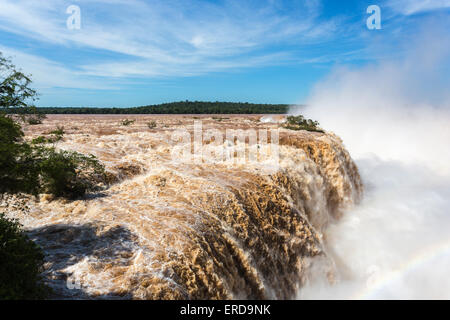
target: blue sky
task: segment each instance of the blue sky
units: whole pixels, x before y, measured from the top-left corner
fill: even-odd
[[[280,0],[99,0],[0,0],[0,50],[27,73],[31,73],[36,87],[40,94],[39,106],[83,106],[116,107],[135,106],[182,100],[241,101],[260,103],[302,103],[307,97],[312,86],[338,66],[358,66],[373,63],[385,59],[401,59],[405,43],[413,40],[424,24],[450,20],[450,0],[402,0],[394,1]],[[368,5],[378,5],[381,10],[382,30],[367,30],[366,21],[369,16],[366,12]],[[81,29],[69,30],[65,24],[69,16],[65,10],[71,5],[77,5],[81,10]]]

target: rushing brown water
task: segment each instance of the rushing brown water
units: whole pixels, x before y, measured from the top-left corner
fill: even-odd
[[[57,147],[96,155],[106,166],[114,183],[104,191],[76,201],[53,199],[44,195],[37,199],[29,199],[30,210],[26,214],[9,209],[9,214],[19,218],[34,240],[41,245],[46,254],[45,275],[47,283],[53,288],[57,298],[211,299],[293,299],[311,272],[323,272],[332,280],[334,262],[325,251],[323,233],[330,221],[339,217],[345,208],[358,201],[362,191],[358,170],[338,137],[333,135],[281,129],[279,139],[279,169],[274,171],[261,164],[173,163],[170,154],[172,146],[166,137],[177,128],[192,128],[193,116],[179,116],[50,116],[43,125],[28,127],[25,134],[29,137],[50,131],[58,125],[64,126],[67,133]],[[260,116],[226,116],[214,119],[210,116],[202,116],[203,127],[223,130],[227,128],[278,128],[277,123],[259,122]],[[118,123],[124,118],[137,119],[136,123],[126,127]],[[156,120],[157,129],[149,129],[145,123]],[[320,261],[320,270],[314,267],[316,261]]]

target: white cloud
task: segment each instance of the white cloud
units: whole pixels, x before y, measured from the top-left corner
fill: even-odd
[[[135,61],[129,62],[110,62],[92,65],[85,65],[80,67],[85,75],[92,75],[104,77],[144,77],[148,76],[153,77],[186,76],[195,76],[211,72],[215,72],[263,66],[274,64],[276,60],[278,65],[294,59],[289,54],[281,53],[274,54],[260,55],[252,57],[238,58],[222,60],[190,58],[182,64],[174,64],[169,67],[150,60]]]
[[[2,52],[4,56],[12,59],[14,64],[20,67],[26,74],[30,74],[35,81],[33,82],[33,86],[38,89],[42,89],[55,87],[89,89],[116,89],[117,87],[112,84],[111,85],[105,84],[105,81],[100,82],[91,79],[82,73],[69,69],[63,65],[41,57],[25,53],[8,47],[0,46],[0,52]]]
[[[127,56],[119,61],[80,62],[79,69],[90,75],[123,77],[130,76],[190,75],[227,69],[276,64],[283,62],[280,58],[284,57],[290,59],[289,55],[280,52],[262,53],[263,49],[271,46],[317,42],[323,42],[335,32],[336,24],[332,21],[320,21],[319,17],[321,9],[320,1],[286,2],[289,10],[276,1],[246,1],[230,0],[220,4],[203,1],[161,0],[146,1],[136,0],[80,0],[76,1],[50,0],[43,2],[28,0],[1,0],[0,29],[39,41],[75,49],[82,48],[122,54]],[[68,16],[65,11],[68,6],[75,3],[81,8],[81,30],[68,30],[65,23]]]
[[[450,0],[395,0],[397,1],[392,1],[387,4],[395,11],[404,15],[412,15],[417,13],[435,10],[440,9],[450,8]]]

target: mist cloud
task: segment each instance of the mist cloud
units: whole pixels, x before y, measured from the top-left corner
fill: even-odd
[[[450,298],[450,281],[447,274],[450,269],[450,150],[450,114],[449,77],[445,70],[449,70],[450,44],[447,23],[433,23],[425,26],[414,42],[403,45],[404,55],[398,60],[381,61],[377,64],[360,67],[339,67],[325,80],[316,86],[303,113],[321,123],[323,127],[336,133],[341,137],[358,165],[366,187],[365,198],[362,203],[347,213],[341,221],[330,227],[326,236],[328,251],[338,260],[338,283],[332,286],[324,279],[311,279],[310,284],[298,294],[300,298],[372,298],[409,299]]]

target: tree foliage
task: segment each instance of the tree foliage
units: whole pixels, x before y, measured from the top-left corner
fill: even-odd
[[[26,75],[16,68],[9,59],[5,58],[0,52],[0,106],[4,108],[25,109],[30,109],[31,105],[30,102],[35,101],[37,97],[36,91],[30,88],[31,81],[30,77]]]
[[[66,197],[73,198],[81,196],[89,190],[94,190],[101,176],[104,172],[104,168],[92,155],[88,156],[74,152],[57,150],[53,145],[62,139],[64,134],[64,128],[59,127],[50,133],[50,137],[37,137],[30,143],[24,141],[21,127],[16,117],[6,111],[19,110],[23,114],[36,108],[29,104],[35,100],[36,92],[29,88],[31,81],[29,77],[18,71],[12,63],[0,54],[0,104],[0,163],[0,192],[23,192],[36,194],[44,192]]]
[[[48,289],[43,283],[40,274],[43,263],[43,255],[42,251],[34,242],[30,240],[22,230],[20,224],[15,220],[6,217],[0,212],[0,299],[6,300],[29,299],[40,299],[45,297],[48,293]]]
[[[74,152],[55,149],[54,143],[62,139],[64,132],[63,128],[58,128],[51,133],[52,137],[40,137],[35,139],[30,143],[24,140],[24,134],[18,119],[27,119],[36,96],[36,92],[30,88],[31,81],[29,77],[18,71],[14,65],[0,54],[0,192],[18,193],[23,192],[36,194],[42,192],[51,193],[55,195],[73,198],[81,196],[89,190],[95,187],[98,176],[104,174],[104,167],[92,156],[87,156]],[[47,291],[46,287],[41,280],[40,273],[43,261],[43,254],[40,248],[25,235],[17,221],[7,218],[4,214],[0,214],[0,299],[33,299],[44,298]],[[42,115],[31,121],[42,121]]]

